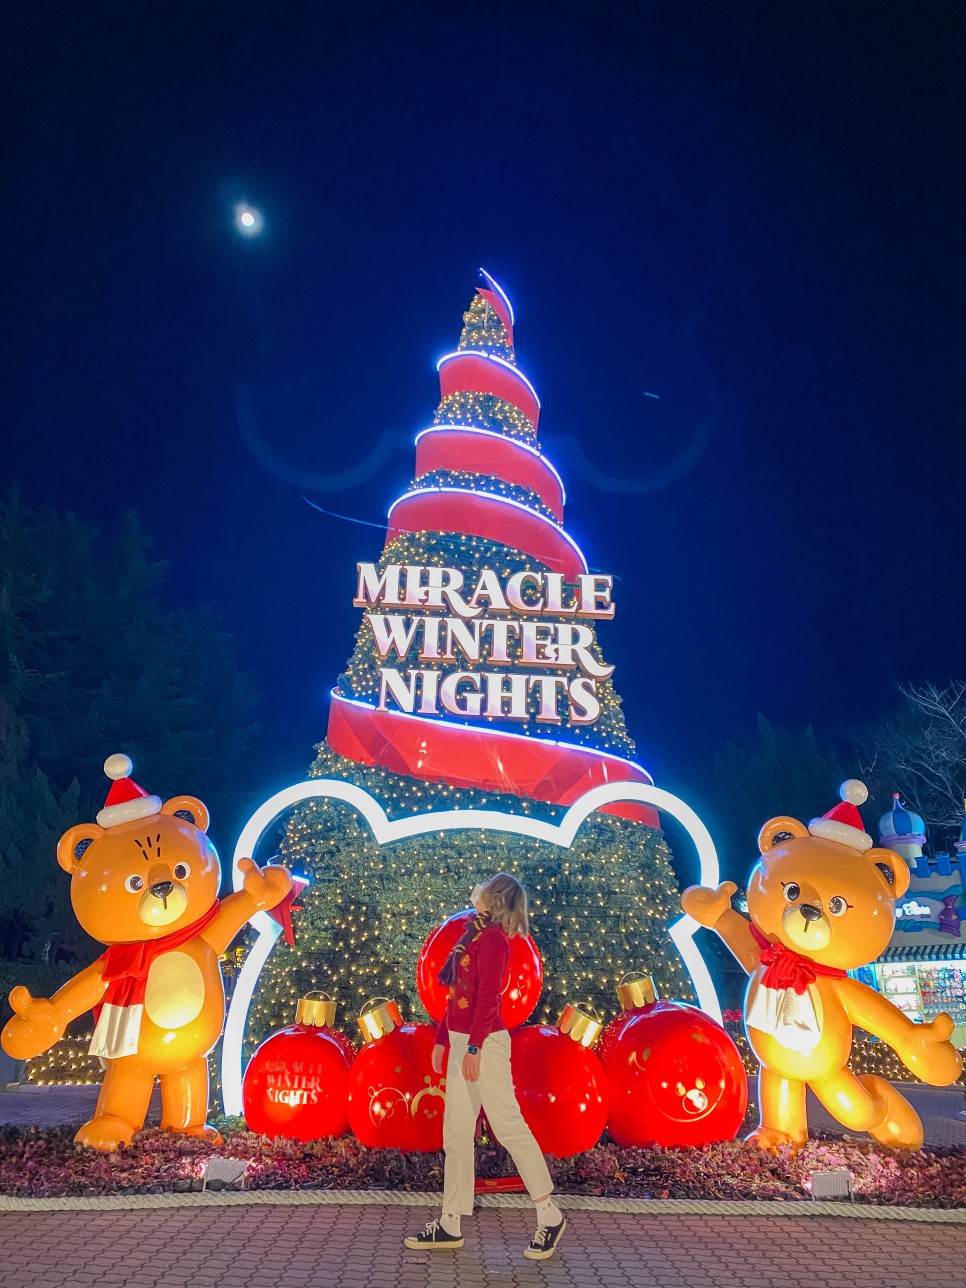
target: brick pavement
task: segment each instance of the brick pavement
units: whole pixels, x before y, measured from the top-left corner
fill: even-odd
[[[7,1125],[42,1127],[84,1121],[93,1114],[99,1091],[99,1086],[35,1086],[26,1084],[0,1092],[0,1124]],[[156,1123],[160,1121],[160,1097],[156,1088],[147,1121]]]
[[[424,1210],[409,1207],[359,1206],[290,1207],[247,1204],[243,1206],[108,1211],[0,1212],[0,1288],[277,1288],[469,1288],[493,1286],[571,1288],[855,1288],[920,1288],[925,1279],[939,1278],[950,1288],[966,1283],[962,1267],[966,1227],[921,1221],[835,1219],[812,1215],[658,1212],[623,1214],[580,1210],[568,1212],[570,1227],[560,1254],[548,1263],[527,1263],[520,1255],[532,1229],[527,1210],[486,1208],[465,1224],[467,1246],[458,1254],[408,1253],[401,1239],[422,1224]],[[0,1095],[0,1122],[47,1123],[76,1121],[90,1113],[97,1092],[91,1088],[31,1088]],[[963,1104],[961,1090],[904,1086],[923,1118],[930,1144],[966,1144],[966,1120],[958,1116]],[[834,1126],[817,1105],[811,1121],[816,1131]]]
[[[7,1213],[0,1215],[0,1282],[4,1288],[431,1288],[531,1288],[794,1288],[920,1288],[925,1280],[940,1278],[945,1285],[961,1284],[963,1226],[785,1216],[633,1215],[574,1211],[560,1253],[548,1263],[527,1263],[520,1254],[532,1230],[528,1211],[486,1209],[465,1223],[466,1245],[460,1253],[413,1253],[403,1250],[402,1238],[422,1223],[423,1211],[400,1207],[296,1207],[240,1206],[227,1208],[65,1213]]]

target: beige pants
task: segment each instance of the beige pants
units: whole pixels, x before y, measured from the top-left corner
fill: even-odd
[[[545,1160],[532,1133],[523,1118],[513,1088],[510,1060],[510,1039],[507,1031],[489,1034],[481,1048],[480,1078],[474,1083],[467,1083],[462,1076],[462,1062],[467,1049],[469,1035],[451,1032],[447,1067],[443,1138],[445,1158],[442,1212],[456,1215],[471,1215],[473,1208],[474,1186],[474,1145],[476,1125],[481,1106],[496,1137],[510,1154],[531,1199],[541,1199],[552,1191],[553,1185]]]

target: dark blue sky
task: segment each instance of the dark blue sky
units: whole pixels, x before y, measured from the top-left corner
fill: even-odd
[[[963,673],[964,341],[964,7],[957,3],[761,3],[338,5],[299,3],[37,5],[7,0],[3,54],[4,383],[8,433],[2,470],[31,503],[67,506],[110,529],[133,506],[171,564],[170,594],[185,602],[216,601],[263,695],[264,748],[300,772],[326,725],[326,693],[352,649],[354,561],[379,554],[381,533],[317,515],[241,441],[235,392],[246,390],[265,449],[298,474],[335,474],[363,463],[386,431],[400,444],[362,486],[312,495],[328,509],[378,522],[412,476],[411,434],[426,424],[438,398],[434,359],[453,345],[481,263],[505,284],[517,307],[517,358],[542,395],[541,442],[568,482],[567,525],[596,567],[619,575],[617,622],[602,634],[641,759],[664,782],[698,785],[718,744],[750,734],[758,709],[774,722],[828,725],[874,715],[889,701],[892,681]],[[265,212],[265,234],[246,243],[232,228],[232,203],[243,198]],[[639,492],[601,489],[599,475],[643,480]]]

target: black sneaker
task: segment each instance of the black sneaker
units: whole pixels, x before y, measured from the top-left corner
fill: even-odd
[[[562,1218],[559,1224],[551,1226],[542,1226],[538,1228],[533,1238],[523,1254],[525,1258],[535,1260],[549,1259],[554,1253],[567,1225],[566,1218]]]
[[[404,1245],[407,1249],[416,1250],[458,1249],[463,1247],[464,1240],[462,1235],[451,1235],[444,1230],[439,1219],[432,1219],[418,1235],[405,1238]]]

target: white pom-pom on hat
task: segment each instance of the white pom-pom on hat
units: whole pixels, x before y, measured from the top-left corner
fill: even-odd
[[[133,763],[129,756],[122,753],[117,753],[108,757],[104,763],[104,771],[107,777],[113,780],[117,780],[129,777],[133,769]]]
[[[104,808],[97,815],[97,822],[103,829],[153,816],[161,812],[162,804],[160,798],[150,795],[130,777],[134,766],[130,758],[121,752],[108,757],[104,764],[104,772],[112,782]]]
[[[868,798],[868,787],[859,779],[847,779],[840,785],[839,792],[841,801],[847,801],[857,806],[866,802]]]
[[[866,833],[857,807],[868,799],[868,789],[864,783],[856,779],[848,779],[842,783],[839,790],[840,802],[821,818],[811,820],[807,829],[812,836],[836,842],[862,852],[873,847],[873,838]]]

